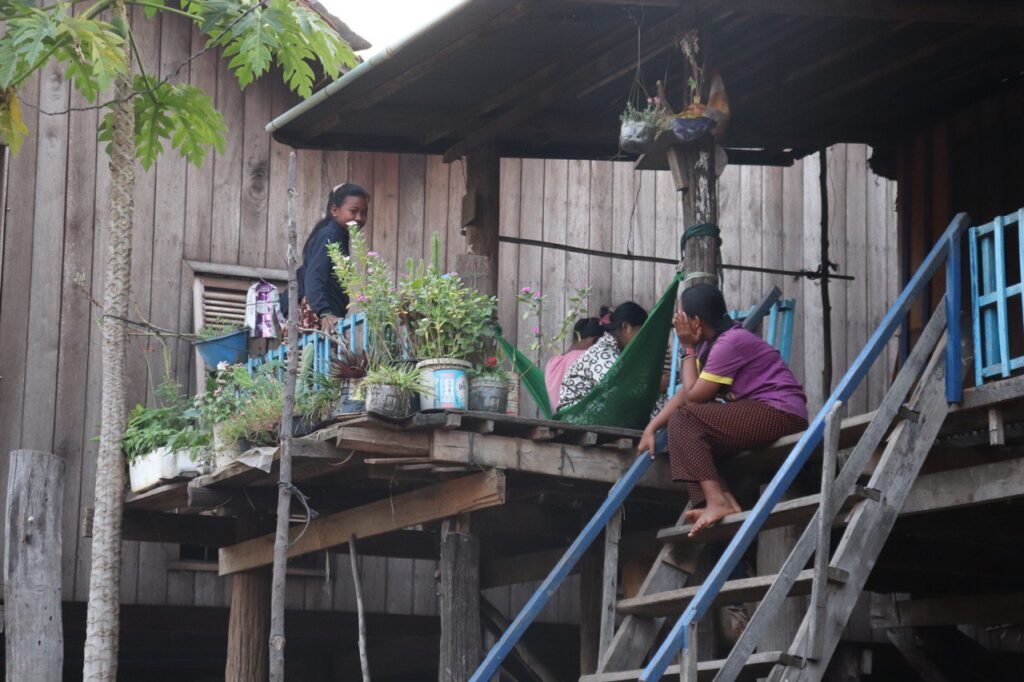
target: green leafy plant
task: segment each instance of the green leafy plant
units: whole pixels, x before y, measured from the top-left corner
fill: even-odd
[[[413,365],[407,363],[394,365],[380,365],[369,370],[360,384],[359,392],[364,398],[366,389],[371,386],[390,386],[409,393],[424,392],[425,388],[421,383],[421,373]]]
[[[576,321],[586,316],[590,294],[590,288],[577,289],[567,300],[567,312],[559,323],[556,333],[546,339],[540,326],[546,297],[539,291],[528,286],[522,288],[517,296],[524,321],[531,320],[535,322],[531,332],[533,339],[528,349],[540,356],[541,352],[552,354],[562,352],[566,340],[570,338]]]
[[[217,318],[209,323],[204,325],[200,331],[196,334],[196,340],[201,341],[206,341],[246,328],[242,325],[223,318]]]
[[[309,377],[304,383],[301,390],[297,393],[295,413],[308,423],[314,424],[325,418],[332,412],[338,401],[340,393],[340,381],[330,375],[316,373]]]
[[[354,221],[347,225],[350,234],[349,247],[350,255],[346,256],[337,244],[329,244],[328,249],[336,278],[350,297],[350,309],[365,313],[369,342],[367,350],[370,368],[398,361],[401,355],[398,315],[399,298],[394,286],[394,279],[389,265],[377,252],[370,250],[363,234]]]
[[[666,119],[667,114],[667,110],[658,97],[648,99],[647,106],[643,109],[636,108],[632,101],[627,101],[625,110],[620,116],[620,121],[624,123],[629,122],[640,122],[659,127],[663,125]]]
[[[195,412],[188,409],[188,401],[181,395],[181,386],[171,379],[167,378],[156,389],[158,406],[152,408],[137,404],[129,414],[121,445],[129,464],[141,457],[162,447],[167,447],[172,451],[187,450],[193,459],[210,444],[210,431],[198,425]]]
[[[484,358],[483,362],[475,365],[469,372],[470,376],[474,378],[485,379],[490,379],[508,382],[510,377],[509,371],[504,368],[499,357],[495,355],[491,355]]]
[[[91,104],[114,83],[116,76],[129,72],[128,52],[138,53],[132,24],[110,10],[118,3],[113,0],[96,0],[82,11],[71,11],[84,3],[78,0],[64,0],[39,6],[26,0],[1,0],[0,19],[6,25],[0,43],[0,140],[16,153],[28,132],[17,99],[17,89],[33,74],[52,60],[62,64],[75,89]],[[277,65],[289,87],[302,97],[310,97],[317,78],[316,66],[329,77],[338,77],[343,66],[352,67],[357,63],[351,49],[320,16],[304,5],[288,0],[183,0],[179,6],[169,6],[162,0],[126,0],[122,5],[143,7],[146,21],[154,19],[157,13],[173,14],[191,21],[209,38],[205,49],[221,48],[242,89]],[[191,163],[200,164],[210,149],[223,150],[225,125],[210,96],[193,86],[147,75],[144,70],[133,78],[130,95],[135,117],[135,153],[145,169],[151,167],[167,142]],[[112,117],[109,112],[101,121],[101,140],[113,142]],[[116,99],[96,106],[113,110]],[[173,75],[187,65],[185,61]]]
[[[284,397],[284,384],[277,376],[280,363],[267,363],[256,369],[251,376],[242,365],[234,367],[231,376],[231,383],[227,385],[227,391],[235,393],[235,406],[220,423],[222,437],[226,443],[243,439],[256,443],[268,444],[278,442]]]
[[[495,297],[483,295],[467,285],[456,272],[440,272],[439,257],[435,255],[430,264],[413,267],[410,262],[409,272],[399,283],[401,314],[409,326],[412,345],[419,360],[444,358],[468,360],[483,352],[486,337],[490,334],[497,301]],[[439,236],[435,233],[432,239],[432,251],[436,254],[439,250]]]

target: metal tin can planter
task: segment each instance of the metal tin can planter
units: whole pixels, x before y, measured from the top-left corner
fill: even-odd
[[[393,419],[402,419],[410,415],[410,396],[407,391],[388,385],[370,385],[365,387],[365,404],[367,412]]]
[[[336,416],[366,411],[366,401],[361,399],[357,399],[358,391],[358,381],[350,379],[344,379],[341,383],[339,401],[338,405],[333,414]]]
[[[475,378],[470,381],[469,388],[469,409],[473,411],[503,414],[507,411],[509,394],[507,380],[492,378]]]
[[[421,380],[424,390],[420,392],[420,406],[422,410],[441,409],[451,409],[466,410],[468,403],[468,381],[467,370],[473,366],[466,361],[451,359],[433,359],[419,362],[416,366],[421,372]]]

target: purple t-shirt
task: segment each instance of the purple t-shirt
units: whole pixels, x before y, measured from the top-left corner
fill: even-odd
[[[737,326],[721,333],[707,352],[707,343],[701,346],[697,354],[702,361],[699,377],[729,387],[729,397],[733,400],[758,400],[788,413],[807,419],[806,397],[801,386],[774,347],[755,334]]]

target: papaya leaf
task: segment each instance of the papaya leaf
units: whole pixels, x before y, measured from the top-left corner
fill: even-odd
[[[0,143],[9,146],[13,154],[17,154],[29,130],[23,119],[16,90],[12,87],[0,92]]]

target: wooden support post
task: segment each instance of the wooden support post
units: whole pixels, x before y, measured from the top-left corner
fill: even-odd
[[[599,652],[599,661],[604,660],[606,654],[615,635],[616,603],[618,596],[618,576],[619,550],[623,513],[620,508],[611,518],[605,529],[605,542],[604,546],[600,625]]]
[[[469,152],[465,158],[467,198],[464,202],[463,222],[467,241],[467,255],[477,258],[460,258],[457,268],[467,282],[483,293],[494,296],[497,292],[500,178],[500,159],[496,146],[486,145]]]
[[[367,649],[367,637],[363,596],[357,556],[356,536],[352,535],[349,542],[349,551],[357,608],[359,656],[363,682],[370,682],[370,676]]]
[[[818,516],[817,545],[814,565],[815,573],[812,588],[810,619],[810,630],[807,641],[807,658],[817,661],[821,659],[823,650],[823,640],[821,631],[827,614],[828,571],[830,559],[832,522],[837,510],[837,502],[831,493],[835,477],[841,427],[842,402],[836,401],[827,415],[823,447],[823,461],[821,482],[820,511]]]
[[[687,227],[703,224],[718,225],[717,177],[715,170],[715,153],[714,140],[708,136],[698,142],[684,146],[672,146],[667,153],[677,188],[683,184],[686,190],[682,192],[684,223]],[[718,284],[717,272],[719,267],[717,237],[709,235],[691,237],[686,244],[685,262],[680,265],[688,274],[684,285],[688,287],[700,283]]]
[[[267,646],[270,628],[270,602],[271,588],[270,571],[262,568],[237,574],[233,577],[228,630],[228,641],[225,682],[248,682],[268,679],[269,651]],[[254,513],[239,515],[237,523],[238,540],[246,540],[259,534],[258,520]]]
[[[601,641],[600,637],[602,622],[602,562],[594,552],[584,557],[579,564],[580,583],[579,587],[580,595],[580,669],[581,675],[591,674],[597,671]]]
[[[988,410],[989,438],[989,444],[993,446],[1000,446],[1005,445],[1005,430],[1004,419],[1002,411],[999,407],[993,407]]]
[[[832,344],[831,307],[829,283],[830,278],[829,233],[829,204],[827,171],[828,167],[827,149],[823,147],[819,150],[819,187],[821,211],[820,236],[820,278],[822,309],[823,351],[822,395],[829,395],[832,390],[832,378],[833,374],[832,359]]]
[[[449,682],[467,682],[482,659],[482,638],[481,633],[479,571],[480,567],[480,547],[478,538],[468,532],[445,532],[441,541],[439,570],[440,574],[439,608],[441,636],[440,647],[439,679]]]
[[[38,680],[44,682],[61,682],[63,674],[63,633],[61,611],[62,518],[64,479],[63,460],[55,454],[30,450],[15,450],[10,455],[4,538],[4,606],[7,680]]]
[[[682,652],[680,662],[680,682],[698,682],[697,672],[699,655],[698,636],[698,623],[695,621],[689,624],[687,632],[687,638],[686,645]]]

